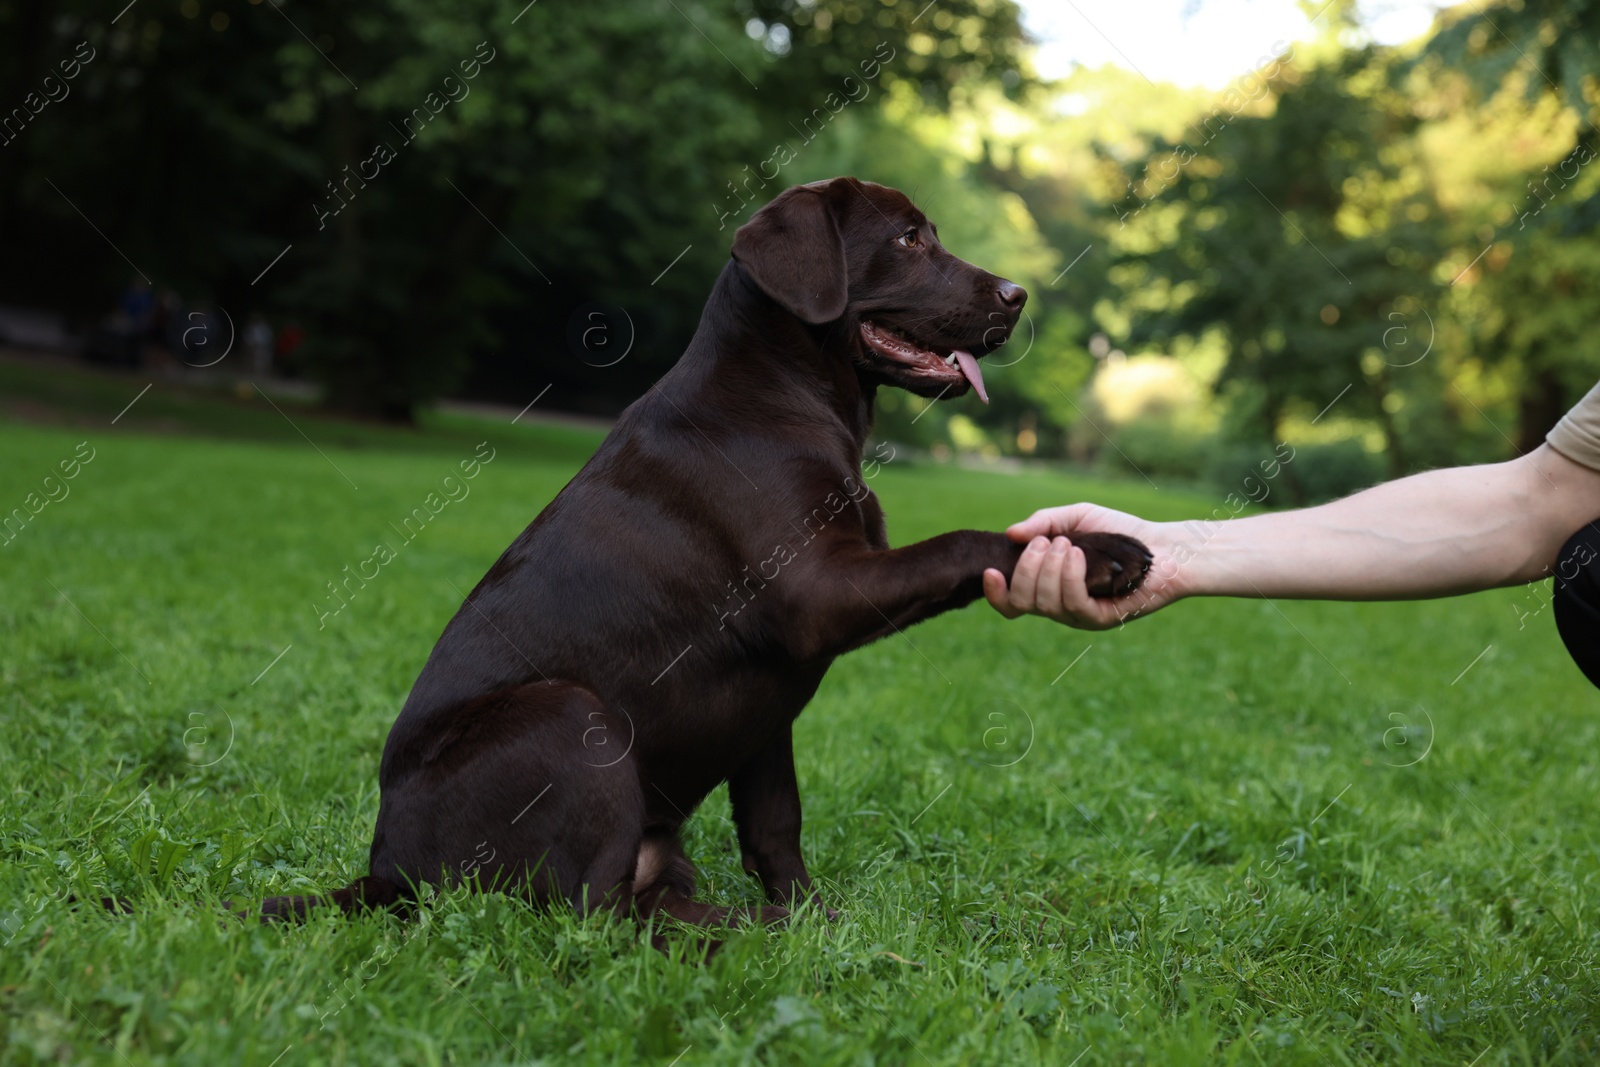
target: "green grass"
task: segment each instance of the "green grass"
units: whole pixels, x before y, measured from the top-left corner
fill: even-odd
[[[529,910],[504,898],[440,895],[411,923],[381,915],[273,929],[218,921],[218,901],[341,885],[364,870],[383,737],[440,629],[473,581],[571,474],[595,439],[580,432],[441,419],[404,433],[293,414],[326,457],[262,406],[156,389],[113,429],[108,421],[144,382],[97,379],[43,412],[35,379],[24,416],[73,425],[0,424],[0,507],[9,512],[85,439],[95,460],[0,553],[0,704],[5,737],[0,815],[0,1006],[6,1062],[304,1065],[405,1063],[908,1064],[1008,1063],[1593,1063],[1598,1055],[1596,697],[1561,652],[1548,609],[1518,628],[1519,589],[1445,602],[1382,606],[1193,602],[1119,631],[1091,635],[973,607],[841,660],[796,728],[808,861],[840,918],[738,935],[708,967],[659,955],[625,925]],[[876,479],[897,544],[965,524],[993,528],[1045,504],[1088,497],[1165,518],[1208,512],[1218,501],[1041,472],[1011,477],[892,463]],[[356,563],[486,438],[497,457],[345,610],[317,629],[325,584]],[[693,819],[689,846],[712,901],[754,902],[720,790]],[[65,902],[68,895],[125,894],[137,913],[120,917]],[[156,417],[180,433],[123,432]]]

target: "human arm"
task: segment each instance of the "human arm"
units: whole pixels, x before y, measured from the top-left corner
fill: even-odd
[[[984,574],[985,596],[1005,616],[1037,613],[1080,628],[1104,629],[1191,595],[1353,600],[1397,600],[1446,596],[1538,579],[1550,572],[1562,543],[1577,529],[1600,514],[1600,474],[1545,446],[1505,463],[1441,469],[1379,485],[1341,500],[1313,508],[1216,521],[1154,523],[1088,503],[1043,510],[1006,531],[1014,541],[1030,542],[1008,581],[997,569]],[[1140,591],[1111,601],[1089,598],[1082,584],[1082,559],[1069,540],[1077,532],[1117,532],[1142,540],[1157,557]]]

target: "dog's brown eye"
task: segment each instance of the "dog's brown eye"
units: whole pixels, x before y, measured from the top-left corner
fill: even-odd
[[[897,237],[897,240],[902,246],[910,248],[917,246],[919,239],[917,230],[913,228],[906,231]]]

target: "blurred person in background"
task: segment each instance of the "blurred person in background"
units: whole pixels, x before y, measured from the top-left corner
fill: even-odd
[[[154,341],[170,354],[176,355],[181,349],[177,343],[183,329],[181,325],[183,306],[181,298],[176,291],[170,288],[164,288],[156,302],[150,330],[150,335]]]
[[[91,339],[88,354],[91,359],[100,359],[120,366],[138,366],[142,364],[145,340],[155,318],[156,305],[154,293],[148,281],[140,275],[134,275],[118,297],[114,308]]]
[[[281,374],[287,373],[292,376],[295,371],[296,355],[306,337],[304,329],[296,323],[290,322],[278,333],[275,345],[276,366]]]
[[[259,314],[253,314],[246,327],[243,338],[245,349],[251,372],[259,376],[269,376],[272,371],[274,333],[267,321]]]

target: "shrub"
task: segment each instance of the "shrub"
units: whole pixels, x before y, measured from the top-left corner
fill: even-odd
[[[1100,461],[1113,469],[1153,477],[1159,476],[1173,479],[1196,480],[1202,476],[1207,456],[1216,445],[1212,437],[1176,426],[1168,416],[1138,418],[1111,432],[1115,447],[1108,445],[1100,451]]]
[[[1381,481],[1384,476],[1384,465],[1381,457],[1366,450],[1357,439],[1348,439],[1329,443],[1298,446],[1290,468],[1308,503],[1318,503],[1344,496]]]

